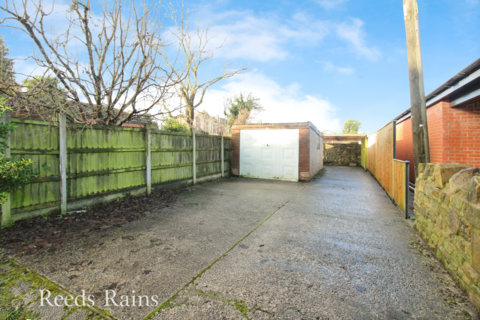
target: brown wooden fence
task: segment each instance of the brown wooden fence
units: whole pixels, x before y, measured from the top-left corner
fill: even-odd
[[[391,122],[383,128],[369,137],[366,137],[362,142],[362,164],[363,168],[371,173],[385,190],[391,198],[393,198],[397,204],[402,210],[407,218],[409,217],[408,209],[408,173],[409,163],[395,159],[396,148],[395,129],[395,122]]]

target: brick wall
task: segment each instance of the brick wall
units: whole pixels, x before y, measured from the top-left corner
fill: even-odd
[[[480,131],[480,101],[476,101],[459,107],[451,108],[449,102],[440,102],[433,106],[427,109],[427,115],[429,131],[430,151],[431,162],[438,163],[458,163],[468,165],[474,167],[480,167]],[[412,165],[410,167],[410,181],[415,182],[414,171],[414,166],[412,130],[411,117],[401,122],[397,123],[396,137],[397,143],[397,159],[410,161]]]
[[[475,167],[480,167],[480,100],[463,106],[452,108],[445,108],[443,114],[444,136],[443,163],[460,163]]]
[[[430,155],[430,162],[435,163],[445,163],[443,155],[444,153],[444,133],[443,128],[445,124],[443,115],[446,108],[449,108],[449,102],[441,102],[427,109],[427,116],[429,131]],[[413,142],[412,147],[413,149]]]
[[[480,309],[480,169],[456,164],[428,164],[419,166],[419,174],[415,191],[414,211],[416,216],[414,225],[419,233],[456,281],[467,293],[473,304]]]
[[[240,157],[240,130],[238,129],[233,128],[232,131],[232,164],[231,162],[232,167],[231,171],[232,174],[237,176],[239,175]]]
[[[308,181],[310,180],[310,128],[300,128],[299,131],[299,180]]]

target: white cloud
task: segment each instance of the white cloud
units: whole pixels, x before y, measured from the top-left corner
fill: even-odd
[[[326,22],[320,21],[303,14],[295,14],[290,20],[280,23],[276,17],[257,17],[247,12],[228,11],[222,14],[215,14],[208,12],[205,15],[205,21],[214,21],[210,28],[209,35],[216,35],[212,42],[212,46],[224,45],[216,54],[217,57],[228,59],[245,59],[264,62],[274,60],[284,60],[290,56],[288,43],[293,43],[299,46],[309,46],[316,45],[330,32]]]
[[[471,5],[475,5],[478,4],[479,0],[466,0],[467,4]]]
[[[325,9],[333,9],[347,2],[349,0],[317,0],[317,3]]]
[[[380,50],[375,47],[368,47],[365,40],[366,34],[363,27],[365,23],[361,20],[356,18],[351,18],[349,22],[344,22],[338,25],[337,24],[336,32],[339,37],[345,40],[350,44],[352,49],[357,55],[365,57],[371,60],[377,60],[381,55]]]
[[[251,93],[259,99],[265,110],[260,117],[263,122],[275,123],[280,122],[302,122],[309,121],[313,122],[318,129],[322,131],[327,130],[338,132],[341,128],[340,120],[336,116],[336,108],[331,102],[324,98],[303,93],[299,84],[294,83],[287,86],[283,86],[279,84],[272,79],[261,73],[257,72],[243,74],[235,77],[226,82],[218,89],[209,90],[199,110],[204,110],[213,115],[219,115],[223,116],[223,102],[225,97],[242,92]]]
[[[366,34],[363,21],[355,18],[350,18],[342,23],[320,20],[310,14],[301,12],[292,15],[291,19],[281,20],[276,16],[270,15],[256,16],[248,11],[227,11],[218,13],[213,8],[207,8],[201,13],[202,21],[211,21],[209,36],[215,36],[211,44],[212,48],[223,45],[221,49],[216,52],[216,57],[229,60],[240,59],[263,62],[275,60],[282,61],[292,56],[294,49],[309,46],[317,46],[324,42],[327,36],[334,36],[346,41],[355,54],[376,61],[382,54],[377,48],[369,46],[366,42]],[[343,2],[328,0],[327,2],[338,3]]]
[[[324,67],[324,70],[329,71],[334,71],[342,74],[349,75],[353,74],[356,71],[352,68],[344,67],[339,67],[335,66],[332,62],[325,62],[323,63]]]

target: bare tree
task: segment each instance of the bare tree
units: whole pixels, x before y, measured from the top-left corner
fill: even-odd
[[[135,5],[134,1],[117,0],[98,2],[99,10],[92,12],[90,0],[68,0],[62,21],[52,21],[55,14],[55,2],[48,9],[42,0],[5,0],[0,9],[7,15],[0,22],[1,26],[20,30],[31,38],[36,50],[30,58],[36,62],[43,74],[32,82],[33,74],[16,75],[27,80],[29,87],[13,90],[11,86],[0,84],[0,92],[4,95],[9,96],[16,106],[22,106],[24,112],[35,113],[43,118],[63,111],[72,122],[87,124],[93,123],[111,125],[120,125],[134,118],[159,115],[164,113],[159,106],[170,96],[169,89],[183,78],[176,76],[174,60],[164,70],[161,54],[165,45],[162,34],[160,5],[148,4]],[[41,81],[53,77],[58,81]]]
[[[172,59],[172,55],[163,50],[162,55],[163,59],[169,67],[173,78],[178,84],[175,88],[177,96],[180,98],[186,113],[174,117],[184,117],[188,126],[192,129],[195,116],[195,109],[199,107],[202,103],[207,89],[223,79],[229,78],[235,75],[246,71],[248,67],[237,69],[231,64],[224,64],[222,74],[210,80],[203,83],[199,82],[199,70],[201,64],[213,59],[216,51],[222,48],[223,44],[215,46],[209,33],[209,28],[201,29],[198,20],[196,28],[192,30],[190,16],[190,12],[186,10],[182,2],[181,8],[177,10],[172,4],[167,7],[167,11],[173,23],[173,27],[167,29],[173,39],[173,45],[177,47],[179,55]],[[168,111],[170,117],[174,116],[169,107],[164,103],[164,108]],[[182,67],[177,68],[175,62],[181,62]]]

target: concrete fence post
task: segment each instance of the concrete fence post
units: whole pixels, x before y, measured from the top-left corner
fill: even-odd
[[[149,125],[147,125],[146,130],[147,145],[146,164],[146,183],[147,195],[151,195],[152,189],[151,183],[152,179],[151,162],[151,129]]]
[[[193,153],[193,185],[197,184],[196,183],[196,138],[195,129],[192,128],[192,135]]]
[[[224,175],[224,140],[223,131],[221,134],[221,176],[223,179]]]
[[[2,215],[1,224],[2,226],[7,225],[11,222],[11,196],[8,192],[8,194],[6,194],[7,199],[5,203],[2,204]],[[6,159],[11,157],[11,148],[10,150],[11,140],[10,135],[9,135],[5,142],[7,146],[3,155]],[[5,124],[10,124],[11,122],[11,112],[10,110],[6,110],[3,114],[2,121]]]
[[[66,119],[66,115],[60,112],[59,117],[59,161],[60,183],[60,197],[61,195],[60,203],[60,207],[61,213],[67,213],[67,178],[66,174],[67,170],[67,134]]]

